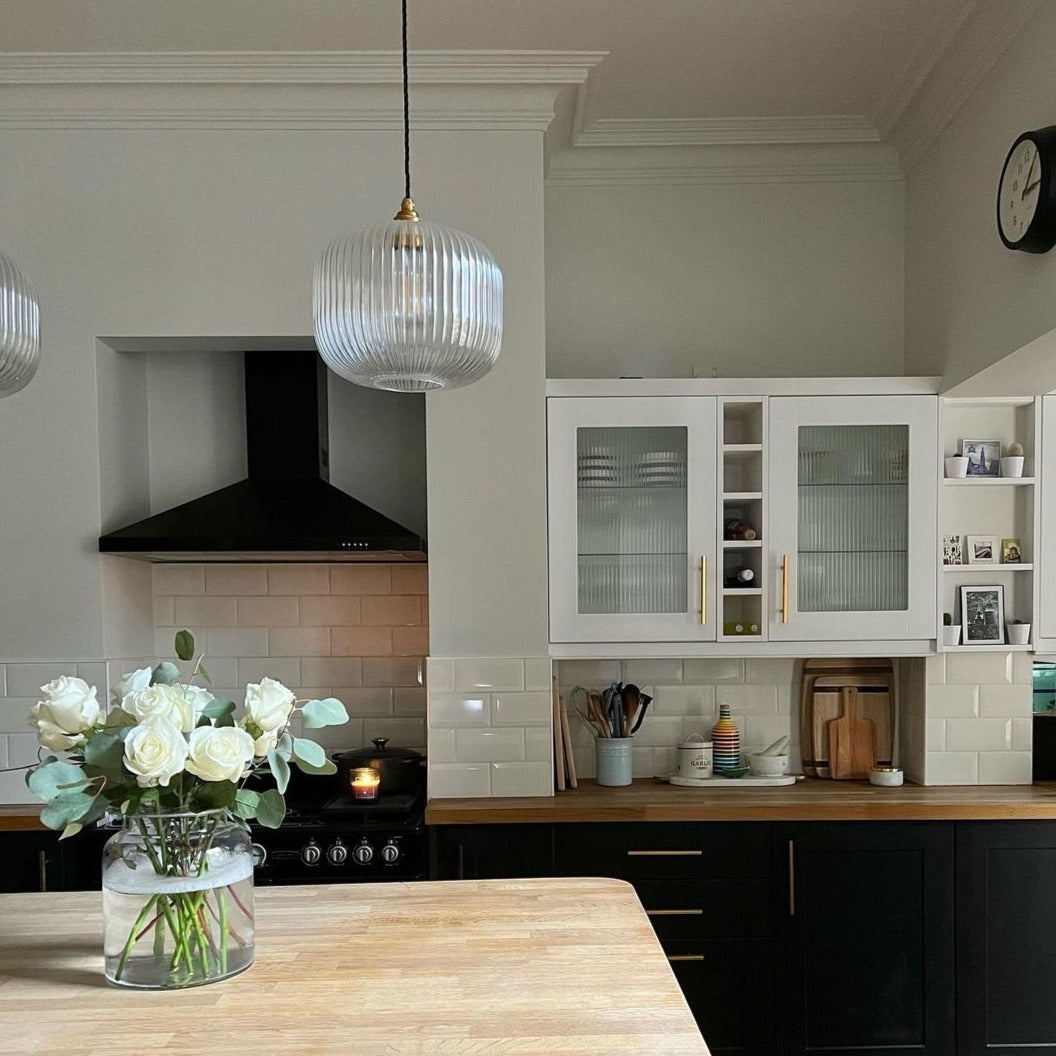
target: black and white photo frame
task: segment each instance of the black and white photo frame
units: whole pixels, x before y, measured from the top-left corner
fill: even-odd
[[[964,645],[1004,644],[1005,631],[1004,606],[1004,593],[1002,585],[962,585],[960,589],[962,629],[962,641]]]

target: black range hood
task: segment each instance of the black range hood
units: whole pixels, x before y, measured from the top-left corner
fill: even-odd
[[[246,352],[245,379],[248,479],[104,535],[99,538],[99,551],[154,561],[425,561],[424,539],[328,483],[327,370],[318,355],[294,352]]]

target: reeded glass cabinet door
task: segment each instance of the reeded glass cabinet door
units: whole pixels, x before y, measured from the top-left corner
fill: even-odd
[[[550,553],[551,640],[558,641],[634,641],[714,639],[715,624],[708,600],[714,593],[715,514],[715,402],[713,398],[609,399],[552,398],[548,402],[548,469]]]
[[[934,638],[935,611],[936,401],[930,397],[854,397],[850,398],[771,399],[771,562],[779,587],[771,616],[770,639]]]

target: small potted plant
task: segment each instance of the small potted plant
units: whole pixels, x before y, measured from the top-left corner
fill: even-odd
[[[955,646],[959,644],[961,633],[961,627],[954,624],[952,613],[946,612],[943,615],[943,621],[942,634],[944,646]]]
[[[1025,645],[1029,643],[1031,625],[1019,619],[1016,619],[1006,624],[1008,644],[1013,645]]]
[[[956,455],[946,457],[944,461],[945,469],[945,476],[948,478],[966,478],[969,462],[968,456]]]
[[[1023,476],[1024,460],[1024,453],[1022,445],[1016,441],[1009,445],[1005,456],[1000,458],[1000,473],[1002,477],[1017,478]]]

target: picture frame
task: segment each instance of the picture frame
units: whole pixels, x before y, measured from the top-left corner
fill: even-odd
[[[993,439],[962,439],[961,448],[961,454],[969,459],[967,471],[967,477],[980,476],[998,477],[1000,472],[1001,441]]]
[[[968,565],[992,564],[997,563],[997,549],[995,535],[968,535],[967,540],[967,561]]]
[[[1005,639],[1004,596],[1002,585],[964,585],[960,586],[962,630],[962,643],[966,645],[1003,644]]]
[[[1022,562],[1022,550],[1019,538],[1003,538],[1001,541],[1001,564],[1018,564]]]
[[[959,534],[943,535],[943,554],[942,561],[943,565],[960,565],[964,563],[963,536]]]

